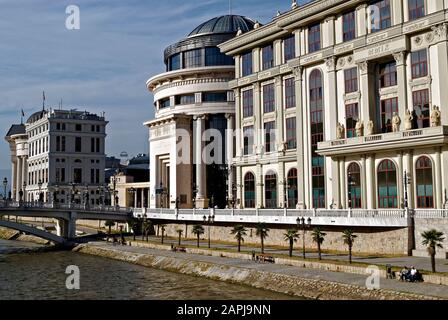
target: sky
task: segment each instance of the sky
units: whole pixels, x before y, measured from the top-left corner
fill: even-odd
[[[142,123],[154,117],[153,98],[146,88],[147,79],[164,71],[163,52],[167,46],[183,38],[198,25],[214,17],[229,14],[229,0],[56,0],[0,0],[0,136],[4,136],[12,123],[20,123],[21,109],[25,111],[25,118],[42,108],[42,91],[45,91],[47,107],[57,108],[62,98],[63,108],[100,113],[104,111],[109,124],[107,128],[106,153],[111,156],[119,156],[123,150],[131,156],[140,153],[148,153],[148,132]],[[246,16],[267,24],[276,14],[278,9],[282,12],[290,10],[291,0],[232,0],[232,13]],[[66,29],[66,8],[70,5],[79,6],[80,20],[80,30]],[[0,169],[10,169],[9,146],[3,138],[0,142]]]

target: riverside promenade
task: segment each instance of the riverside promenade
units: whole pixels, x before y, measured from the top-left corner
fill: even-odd
[[[375,299],[375,296],[369,295],[366,286],[366,280],[369,275],[352,274],[339,272],[335,272],[291,266],[279,264],[259,263],[249,260],[231,258],[178,252],[140,247],[113,245],[109,243],[99,242],[91,242],[87,246],[98,249],[97,253],[103,249],[113,251],[115,256],[120,253],[135,255],[131,258],[125,259],[120,259],[125,261],[134,262],[145,255],[149,255],[153,257],[157,257],[158,261],[164,258],[179,261],[185,265],[199,263],[211,264],[224,270],[231,268],[241,272],[241,276],[248,271],[262,272],[259,274],[269,274],[277,276],[288,276],[297,277],[314,283],[316,287],[329,286],[334,287],[334,284],[340,284],[353,291],[360,291],[359,296],[368,299]],[[403,282],[393,279],[388,279],[380,278],[380,289],[396,293],[392,299],[400,299],[400,295],[403,295],[403,299],[413,299],[412,295],[416,295],[414,298],[419,300],[419,296],[436,297],[444,299],[448,299],[448,286],[425,283],[411,283]],[[166,269],[172,268],[174,272],[172,261]],[[192,267],[193,268],[200,269],[203,265]],[[266,289],[271,289],[268,284],[266,281]],[[95,250],[92,252],[84,252],[86,253],[95,254]],[[229,280],[229,277],[224,276],[225,280]]]

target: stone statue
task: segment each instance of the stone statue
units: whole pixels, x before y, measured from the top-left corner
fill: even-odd
[[[358,137],[362,137],[363,135],[364,128],[363,121],[360,119],[358,119],[358,121],[355,126],[356,136]]]
[[[372,120],[369,120],[367,123],[367,135],[369,136],[374,134],[374,124]]]
[[[345,137],[345,129],[344,125],[338,122],[336,129],[337,133],[336,131],[336,137],[338,140],[346,138]]]
[[[435,127],[440,126],[441,122],[441,113],[439,107],[434,105],[431,112],[430,119],[431,123],[431,127]]]
[[[414,118],[412,114],[409,110],[406,110],[405,117],[405,130],[412,130],[412,123]]]
[[[392,131],[395,132],[399,132],[401,123],[401,119],[400,118],[396,112],[393,113],[392,122]]]

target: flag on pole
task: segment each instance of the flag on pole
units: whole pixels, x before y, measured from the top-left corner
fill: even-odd
[[[25,117],[25,114],[23,108],[21,111],[22,115],[22,117]]]
[[[45,108],[45,98],[46,100],[45,96],[45,93],[43,90],[43,111]]]

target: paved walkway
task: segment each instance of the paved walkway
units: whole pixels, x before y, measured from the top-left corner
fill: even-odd
[[[369,264],[384,265],[388,264],[401,268],[405,266],[409,267],[413,266],[420,270],[432,271],[431,270],[430,258],[416,257],[410,257],[406,256],[390,258],[384,257],[380,257],[372,255],[367,257],[353,256],[352,261]],[[322,260],[329,260],[348,261],[348,254],[328,254],[322,253]],[[436,259],[436,270],[439,272],[448,272],[448,260],[440,259]],[[279,249],[265,246],[265,253],[289,255],[288,249]],[[219,244],[211,242],[211,248],[217,248],[237,251],[237,246],[230,244]],[[260,253],[260,247],[242,245],[241,250],[245,252],[250,252],[253,250]],[[302,257],[302,250],[300,245],[296,244],[293,252],[293,256],[298,257]],[[196,246],[198,241],[192,240],[188,240],[182,239],[182,244],[187,245]],[[318,258],[318,254],[315,252],[306,252],[306,258]],[[161,237],[151,236],[149,238],[151,242],[161,243]],[[169,239],[165,239],[164,243],[177,245],[179,240]],[[200,241],[200,248],[208,248],[208,241]],[[141,240],[141,236],[136,238],[137,240]]]
[[[345,273],[302,268],[294,266],[281,265],[277,264],[269,264],[257,263],[250,260],[244,260],[211,256],[207,256],[196,254],[190,254],[145,248],[125,246],[113,246],[112,244],[103,242],[91,242],[92,245],[108,247],[125,251],[145,254],[151,254],[168,257],[173,257],[181,259],[213,263],[223,265],[253,269],[260,271],[270,272],[298,276],[305,278],[323,280],[365,287],[367,276]],[[380,283],[381,289],[387,289],[396,291],[440,297],[448,299],[448,286],[439,285],[424,283],[409,283],[396,280],[381,278]]]

